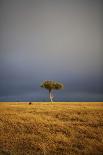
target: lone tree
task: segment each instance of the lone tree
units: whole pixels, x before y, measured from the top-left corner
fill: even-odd
[[[49,97],[51,102],[53,102],[53,98],[55,97],[51,94],[52,89],[58,90],[59,89],[63,89],[64,87],[65,86],[61,83],[56,81],[45,80],[47,81],[45,81],[39,86],[46,89],[49,91]]]

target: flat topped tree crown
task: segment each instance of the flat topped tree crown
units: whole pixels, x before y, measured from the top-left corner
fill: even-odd
[[[64,87],[65,86],[61,83],[56,81],[47,80],[45,81],[39,86],[48,90],[49,90],[49,97],[52,103],[53,99],[52,101],[53,97],[51,94],[51,90],[53,89],[58,90],[59,89],[63,89]]]
[[[42,88],[45,88],[49,90],[56,89],[60,89],[64,88],[64,85],[62,83],[55,81],[48,80],[44,81],[41,85]]]

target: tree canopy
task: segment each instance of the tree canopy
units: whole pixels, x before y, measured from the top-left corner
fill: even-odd
[[[45,88],[49,90],[50,92],[52,89],[56,89],[56,90],[64,88],[64,85],[62,83],[55,81],[48,80],[44,81],[41,85],[42,88]]]

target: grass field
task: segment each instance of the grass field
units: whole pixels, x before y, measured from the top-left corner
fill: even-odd
[[[36,102],[29,106],[27,102],[0,102],[0,155],[103,155],[103,102],[56,102],[52,103],[46,102]]]

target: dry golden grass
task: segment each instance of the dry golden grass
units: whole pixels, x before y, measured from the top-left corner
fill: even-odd
[[[34,103],[29,106],[27,102],[0,102],[0,155],[103,155],[103,102],[72,102],[56,102],[52,103],[46,102],[42,102]]]

